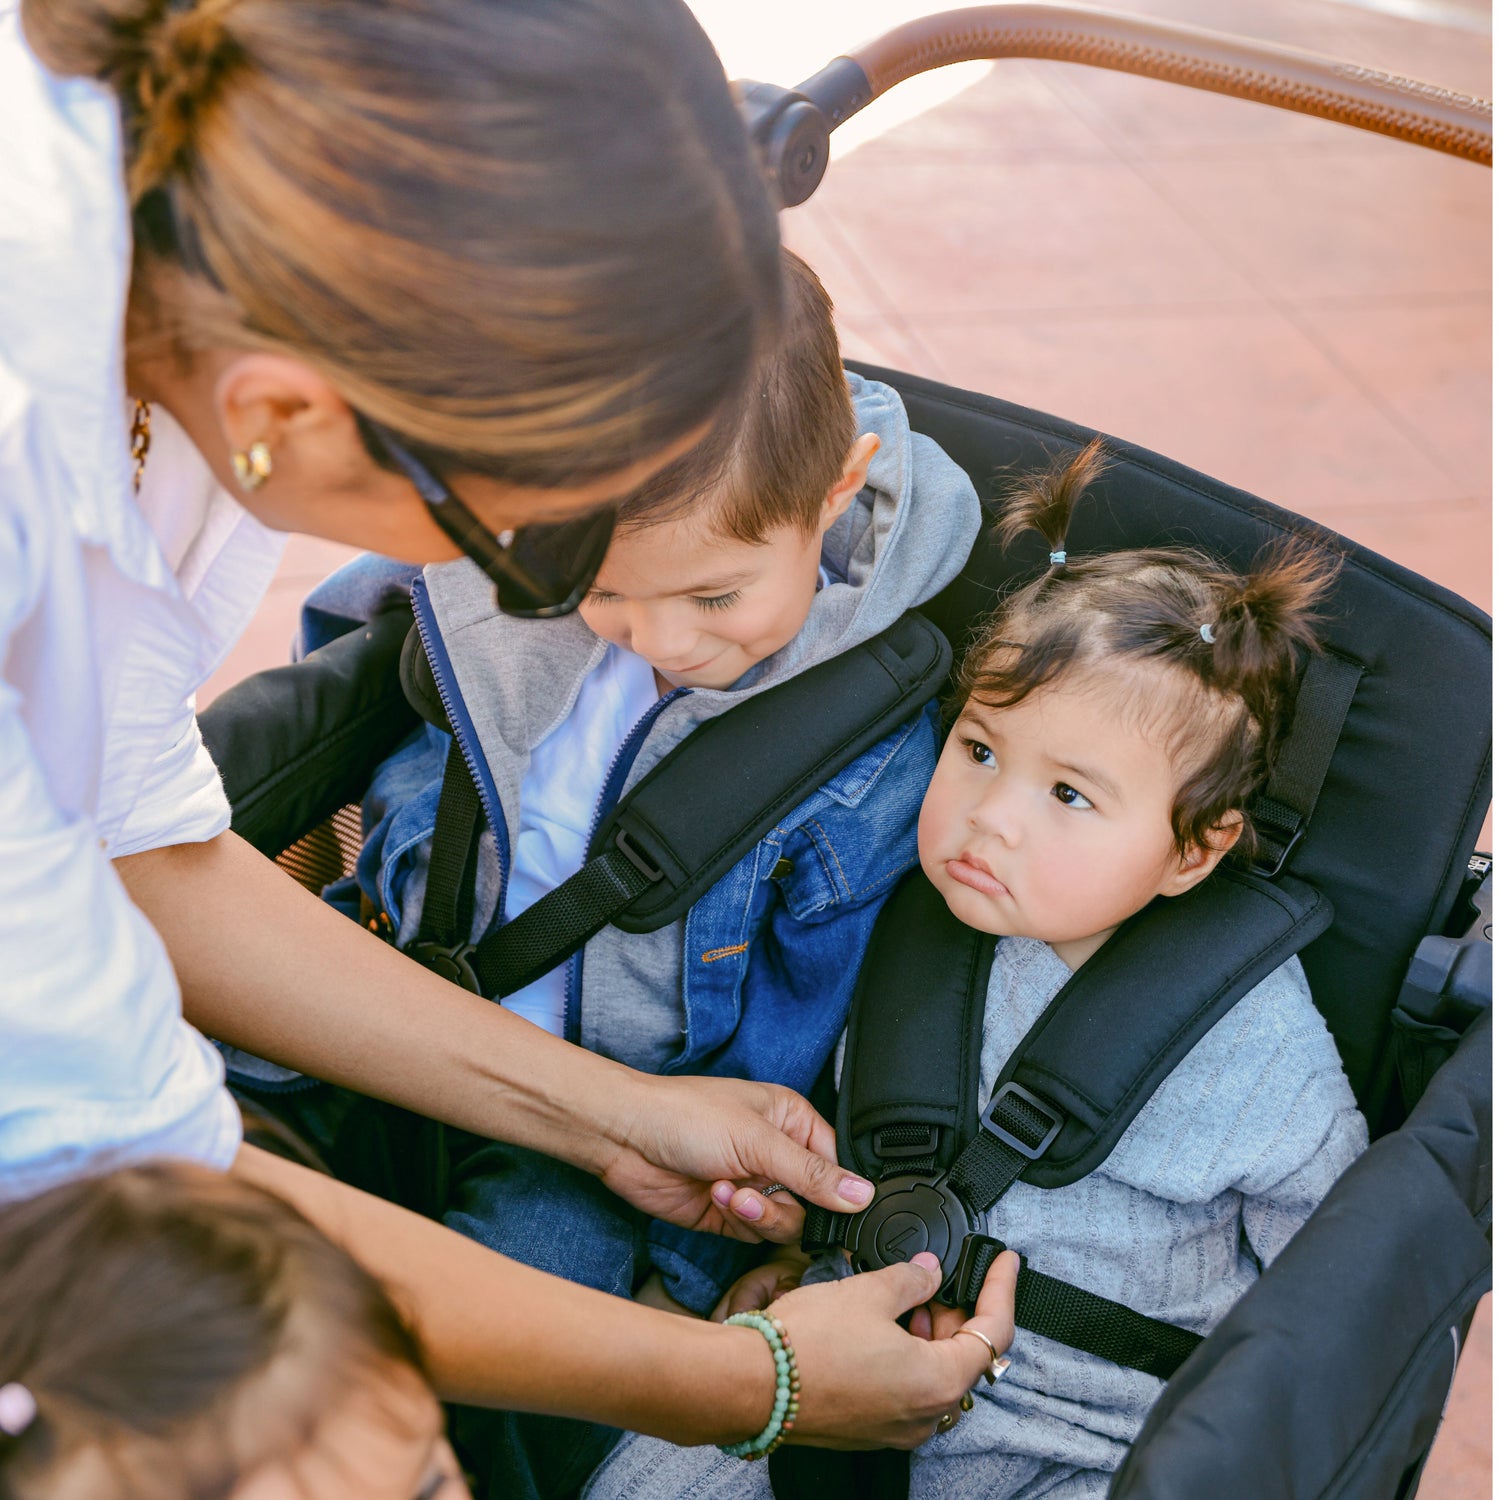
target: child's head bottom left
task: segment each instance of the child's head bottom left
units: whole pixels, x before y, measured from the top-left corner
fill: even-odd
[[[185,1164],[157,1164],[73,1182],[0,1210],[0,1500],[197,1500],[455,1500],[468,1493],[442,1434],[441,1410],[429,1387],[417,1342],[378,1283],[289,1206],[250,1184]]]

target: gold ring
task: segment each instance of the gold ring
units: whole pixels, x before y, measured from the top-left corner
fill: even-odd
[[[1010,1365],[1009,1359],[1001,1356],[990,1339],[981,1331],[966,1325],[955,1331],[954,1336],[965,1335],[971,1336],[982,1342],[991,1356],[990,1364],[981,1372],[988,1383],[993,1385]]]

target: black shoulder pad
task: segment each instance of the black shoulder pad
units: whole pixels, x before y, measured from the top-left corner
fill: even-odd
[[[1330,926],[1332,905],[1308,884],[1285,876],[1277,881],[1224,867],[1184,897],[1158,901],[1123,926],[1059,991],[1002,1070],[996,1087],[1015,1081],[1064,1114],[1063,1126],[1052,1146],[1021,1175],[1023,1181],[1049,1189],[1079,1180],[1104,1161],[1136,1114],[1177,1065],[1238,999]]]
[[[377,766],[418,723],[401,692],[396,669],[403,642],[411,626],[411,611],[403,603],[324,645],[299,662],[258,672],[226,691],[198,716],[203,739],[223,776],[231,806],[233,830],[271,858],[276,856],[341,806],[362,799]]]
[[[952,654],[944,634],[922,616],[910,610],[885,632],[742,703],[698,727],[642,779],[599,826],[590,857],[615,847],[619,834],[668,878],[655,881],[608,920],[627,933],[650,932],[681,916],[772,827],[840,769],[899,727],[939,691],[947,676]]]
[[[837,1131],[842,1162],[875,1179],[928,1159],[946,1164],[974,1131],[979,1095],[979,1059],[985,998],[996,939],[959,923],[921,870],[908,875],[883,907],[864,959],[851,1010],[840,1081]]]
[[[995,1087],[1015,1082],[1063,1119],[1055,1140],[1020,1176],[1033,1186],[1058,1187],[1079,1180],[1105,1160],[1135,1115],[1187,1053],[1244,994],[1329,927],[1332,905],[1310,886],[1286,876],[1277,881],[1223,869],[1183,898],[1158,902],[1124,925],[1056,995],[1003,1068]],[[838,1134],[842,1162],[876,1179],[896,1171],[933,1172],[947,1169],[978,1131],[979,1061],[986,994],[996,939],[960,924],[923,874],[914,871],[883,908],[866,955],[851,1012],[839,1097]]]

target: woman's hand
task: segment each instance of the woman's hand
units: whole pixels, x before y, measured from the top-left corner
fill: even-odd
[[[652,1216],[685,1227],[728,1235],[743,1240],[791,1241],[800,1235],[804,1211],[785,1194],[767,1198],[757,1190],[775,1182],[828,1209],[846,1213],[865,1207],[873,1193],[872,1184],[836,1165],[834,1132],[805,1099],[787,1088],[732,1079],[651,1077],[635,1073],[608,1121],[596,1171],[610,1190]]]
[[[785,1326],[797,1358],[801,1380],[801,1412],[789,1441],[838,1448],[884,1446],[911,1449],[930,1439],[941,1416],[953,1410],[989,1364],[989,1354],[981,1339],[951,1336],[929,1342],[904,1331],[895,1319],[934,1298],[942,1279],[935,1256],[924,1252],[908,1263],[792,1291],[778,1300],[775,1312]],[[991,1268],[971,1319],[957,1314],[958,1324],[982,1332],[999,1352],[1007,1349],[1014,1335],[1014,1297],[1019,1258],[1008,1251]]]

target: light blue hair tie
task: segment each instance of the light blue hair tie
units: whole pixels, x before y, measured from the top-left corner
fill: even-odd
[[[1063,566],[1066,562],[1067,554],[1065,550],[1052,551],[1049,555],[1049,563],[1053,566]]]
[[[1216,638],[1211,625],[1207,623],[1202,623],[1199,628],[1199,633],[1202,640],[1208,644],[1213,644]]]

